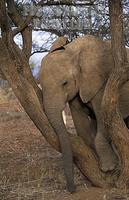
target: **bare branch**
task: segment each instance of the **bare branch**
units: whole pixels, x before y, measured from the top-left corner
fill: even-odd
[[[38,4],[38,5],[43,6],[47,6],[60,5],[75,6],[89,6],[94,5],[94,2],[96,1],[85,1],[84,3],[84,1],[80,3],[78,2],[76,2],[72,0],[61,0],[57,1],[49,0],[43,1],[45,0],[41,0]]]
[[[0,26],[3,30],[4,29],[6,28],[7,20],[6,9],[5,4],[5,0],[1,0],[0,3]]]
[[[22,24],[23,25],[19,25],[21,26],[13,30],[13,36],[14,36],[20,32],[21,32],[26,28],[28,27],[33,18],[33,16],[28,15],[26,19]]]
[[[0,3],[0,25],[3,39],[6,41],[7,41],[8,36],[9,32],[9,28],[10,30],[8,22],[8,17],[6,11],[6,5],[5,0],[1,0]]]
[[[62,36],[69,33],[71,30],[73,34],[74,33],[78,33],[76,32],[86,34],[90,32],[91,31],[90,27],[89,29],[87,28],[79,29],[75,28],[71,29],[66,29],[68,30],[64,29],[60,30],[56,29],[52,28],[54,29],[46,28],[35,28],[32,30],[36,31],[40,31],[49,32],[54,34],[60,37],[61,36]],[[106,30],[106,29],[99,30],[92,28],[92,32],[95,34],[100,33],[101,34],[105,34],[109,33],[109,29]]]
[[[61,30],[54,29],[46,28],[41,28],[39,29],[35,28],[32,30],[36,31],[40,31],[49,32],[54,34],[60,37],[61,36],[63,35]]]
[[[116,0],[113,2],[110,0],[109,3],[109,12],[111,13],[110,16],[110,24],[111,33],[112,41],[111,39],[112,47],[113,56],[115,63],[115,65],[118,69],[118,66],[124,64],[121,62],[128,62],[127,57],[125,46],[124,34],[123,25],[122,12],[122,8],[121,1],[116,2]],[[116,9],[112,6],[117,5],[117,7]],[[118,18],[115,17],[118,16]],[[116,50],[117,48],[117,52]]]
[[[42,50],[38,50],[31,53],[31,56],[37,53],[45,53],[49,52],[48,49],[44,49]]]
[[[23,29],[22,28],[21,32],[23,39],[23,48],[22,50],[26,56],[29,61],[30,54],[31,56],[32,42],[32,31],[30,27],[26,26],[24,28],[23,24],[27,25],[26,22],[29,22],[31,19],[30,15],[25,21],[23,18],[19,13],[15,5],[15,4],[14,0],[7,0],[7,3],[9,15],[14,24],[18,27],[22,27]]]

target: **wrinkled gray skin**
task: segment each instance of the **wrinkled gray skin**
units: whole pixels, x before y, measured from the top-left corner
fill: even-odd
[[[86,125],[84,129],[91,131],[91,122],[87,121],[89,120],[87,112],[83,115],[83,109],[77,98],[75,98],[78,93],[83,103],[87,103],[90,102],[96,115],[96,118],[99,117],[100,104],[106,82],[113,67],[113,60],[111,52],[110,42],[104,42],[98,39],[93,36],[83,36],[85,37],[79,38],[60,49],[58,49],[50,53],[43,59],[40,74],[40,83],[42,87],[43,93],[43,100],[46,114],[49,119],[59,138],[62,151],[63,155],[64,167],[67,183],[68,190],[72,192],[75,188],[73,178],[72,152],[68,134],[62,118],[62,112],[67,102],[71,101],[70,105],[73,117],[79,113],[84,120],[84,115],[85,115],[87,127]],[[100,161],[101,168],[105,171],[112,170],[115,166],[117,162],[117,157],[108,142],[108,140],[98,131],[96,139],[96,148]],[[129,101],[128,91],[129,85],[129,81],[121,88],[120,103],[120,109],[124,119],[129,115],[128,105]],[[79,127],[85,123],[77,123],[78,119],[74,117],[75,126],[79,131]],[[75,108],[79,107],[80,111],[78,113]],[[82,127],[82,133],[80,132],[80,136],[85,132]],[[83,138],[86,136],[82,136]]]

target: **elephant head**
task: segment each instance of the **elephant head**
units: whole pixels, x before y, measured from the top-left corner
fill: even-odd
[[[43,92],[43,100],[45,112],[48,118],[59,138],[63,156],[64,165],[64,169],[66,177],[69,192],[74,190],[73,174],[72,152],[68,134],[62,118],[62,112],[64,108],[66,103],[71,100],[79,93],[81,98],[84,103],[86,103],[92,99],[97,93],[101,88],[106,80],[106,77],[111,66],[112,59],[111,56],[110,45],[98,39],[93,36],[86,36],[77,39],[71,43],[64,45],[59,48],[59,44],[57,49],[52,48],[52,52],[51,52],[42,60],[42,64],[40,72],[40,82]]]

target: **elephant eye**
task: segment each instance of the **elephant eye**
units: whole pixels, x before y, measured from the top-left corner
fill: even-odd
[[[62,85],[64,86],[68,84],[68,81],[65,80]]]

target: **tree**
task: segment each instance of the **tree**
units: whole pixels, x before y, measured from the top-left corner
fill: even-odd
[[[84,143],[82,139],[77,136],[70,136],[75,164],[85,176],[89,178],[94,185],[102,187],[117,186],[121,187],[126,186],[129,179],[129,163],[128,159],[129,151],[128,131],[119,112],[118,99],[119,89],[122,84],[128,80],[128,64],[125,51],[123,35],[122,15],[121,2],[120,0],[109,0],[111,26],[112,42],[112,49],[114,57],[115,70],[112,73],[107,83],[102,103],[101,116],[101,128],[104,132],[107,129],[117,150],[122,161],[121,168],[107,174],[102,172],[99,167],[97,159],[92,149]],[[7,79],[20,102],[31,119],[49,143],[58,151],[60,151],[59,141],[43,110],[43,105],[41,91],[37,85],[31,73],[29,65],[29,58],[31,54],[32,43],[31,30],[29,23],[32,18],[33,17],[28,15],[25,19],[19,13],[13,0],[0,0],[0,25],[1,29],[0,48],[0,66],[1,74]],[[15,34],[20,32],[23,40],[22,50],[17,46],[13,39]],[[12,29],[9,22],[9,18],[17,28]],[[114,21],[117,22],[117,26],[114,26]],[[113,101],[109,100],[112,95]],[[110,123],[110,127],[106,125]],[[7,2],[7,8],[5,7]]]
[[[59,4],[58,2],[51,2],[37,1],[28,0],[24,1],[17,0],[16,4],[19,11],[25,18],[28,14],[33,15],[33,19],[31,24],[32,28],[32,35],[36,34],[42,40],[42,44],[40,44],[35,40],[32,41],[32,48],[33,46],[32,54],[42,52],[48,52],[53,41],[59,36],[65,35],[71,40],[81,35],[90,33],[94,35],[103,39],[110,39],[109,19],[108,0],[103,0],[89,1],[91,0],[83,1],[75,1],[74,4],[69,1],[63,2]],[[124,0],[123,3],[123,20],[125,29],[124,33],[126,37],[126,44],[128,47],[129,39],[128,31],[129,27],[129,19],[128,0]],[[46,43],[42,39],[47,35],[48,40],[47,38]],[[38,2],[38,4],[35,3]]]
[[[102,102],[102,107],[101,105],[102,110],[100,119],[102,120],[100,129],[105,132],[105,130],[108,131],[109,135],[108,137],[112,138],[112,141],[116,148],[121,160],[121,172],[119,177],[116,183],[122,186],[126,186],[128,181],[129,175],[129,163],[127,157],[128,159],[129,147],[129,138],[128,136],[129,132],[122,118],[119,108],[119,99],[118,101],[120,87],[128,80],[129,76],[129,63],[128,63],[126,51],[125,46],[124,35],[122,19],[122,5],[121,0],[109,0],[110,25],[112,40],[111,39],[112,50],[114,61],[114,65],[115,67],[110,76],[106,85],[106,86]]]

